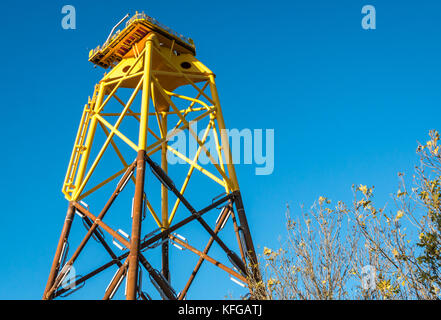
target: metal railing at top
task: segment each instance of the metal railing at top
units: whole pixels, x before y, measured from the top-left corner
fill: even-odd
[[[144,12],[140,13],[136,12],[125,24],[126,27],[130,25],[133,21],[138,20],[148,20],[148,21],[164,30],[170,34],[178,38],[184,42],[189,46],[194,47],[194,43],[192,39],[184,36],[180,34],[168,27],[164,25],[155,19],[145,14]],[[120,34],[121,30],[117,30],[111,37],[108,41],[105,42],[102,46],[98,46],[94,49],[93,49],[89,55],[91,57],[100,50],[105,48],[108,44]]]
[[[147,20],[153,24],[165,30],[172,35],[180,39],[184,42],[190,46],[194,46],[193,40],[190,38],[184,36],[184,35],[180,34],[168,27],[164,25],[155,19],[149,16],[144,13],[140,13],[136,12],[126,23],[126,27],[133,21],[139,19],[143,19]]]

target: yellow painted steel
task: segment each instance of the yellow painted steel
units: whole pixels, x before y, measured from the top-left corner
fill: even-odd
[[[143,91],[141,107],[140,129],[139,132],[139,144],[138,146],[139,150],[146,150],[147,142],[148,113],[149,112],[150,90],[151,73],[152,63],[153,41],[156,38],[155,34],[150,34],[148,39],[147,39],[145,52],[144,57],[144,64],[143,87]]]
[[[137,151],[144,150],[150,155],[161,151],[161,165],[167,173],[167,152],[170,152],[186,162],[189,167],[180,191],[185,192],[195,169],[229,193],[239,189],[228,141],[225,130],[226,128],[212,71],[196,58],[194,43],[186,38],[169,32],[142,15],[138,15],[126,23],[126,27],[113,36],[107,43],[91,52],[89,60],[99,66],[110,69],[96,86],[93,95],[84,108],[62,190],[68,201],[77,201],[89,197],[122,174],[135,157]],[[162,186],[161,196],[162,200],[160,217],[155,211],[149,200],[145,198],[147,207],[157,225],[162,228],[167,228],[174,218],[180,202],[178,198],[169,212],[167,190]],[[113,148],[122,165],[107,177],[97,177],[100,182],[94,185],[89,185],[109,145]],[[182,130],[188,133],[197,143],[198,148],[192,160],[167,143]],[[137,141],[122,129],[121,124],[125,118],[136,119]],[[201,152],[205,153],[220,176],[216,176],[205,166],[198,162]],[[191,123],[201,123],[209,119],[202,140],[191,127]],[[217,153],[211,154],[206,145],[210,131],[214,136]],[[194,96],[173,92],[184,85],[194,92]],[[127,103],[117,93],[122,89],[132,90]],[[95,136],[101,128],[106,140],[100,146]],[[133,150],[131,154],[118,147],[118,142],[128,146]],[[114,100],[120,109],[106,111]],[[149,116],[155,116],[157,121],[149,121]],[[137,33],[140,29],[147,30],[146,34]],[[135,98],[142,92],[139,104]],[[176,123],[170,116],[177,116]],[[117,117],[116,121],[111,121],[112,117]],[[130,38],[132,42],[124,42]]]
[[[99,90],[97,101],[90,106],[89,115],[90,123],[86,124],[87,123],[81,123],[79,132],[85,130],[85,129],[81,127],[83,125],[88,125],[88,129],[85,142],[81,147],[75,151],[81,155],[76,157],[81,157],[81,162],[79,163],[78,170],[75,181],[75,186],[78,186],[82,180],[84,176],[84,174],[91,150],[96,128],[97,124],[97,119],[90,114],[93,114],[96,108],[96,104],[100,104],[103,98],[104,94],[104,89],[101,83]]]
[[[153,18],[143,13],[136,12],[134,16],[127,21],[124,29],[116,32],[103,46],[99,46],[95,49],[90,51],[89,56],[89,61],[106,68],[114,65],[123,60],[129,50],[133,47],[135,52],[138,50],[136,44],[140,41],[149,33],[156,33],[159,37],[162,43],[182,52],[187,52],[195,54],[195,46],[193,40],[175,32],[169,28],[163,25]]]
[[[198,147],[197,151],[191,164],[191,166],[188,172],[180,191],[181,194],[185,194],[184,193],[187,187],[189,180],[190,179],[195,167],[195,165],[199,157],[202,150],[202,148]],[[170,214],[169,220],[168,222],[170,225],[175,215],[177,210],[180,203],[180,199],[178,197],[175,202],[174,206]],[[202,138],[202,143],[205,143],[209,133],[209,130],[212,124],[210,122],[208,127],[207,127],[203,137]]]

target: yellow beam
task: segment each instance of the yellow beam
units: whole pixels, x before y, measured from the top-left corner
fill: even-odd
[[[219,184],[224,187],[225,186],[224,181],[223,181],[198,164],[194,161],[188,158],[184,155],[175,149],[169,146],[167,146],[168,151],[169,150],[177,156],[207,176]]]
[[[81,183],[82,183],[86,168],[93,142],[97,124],[97,119],[92,116],[90,121],[84,146],[84,151],[82,154],[81,160],[78,169],[75,181],[75,187],[78,188]],[[102,102],[104,95],[104,85],[100,84],[97,100],[92,111],[96,112],[96,110]]]
[[[164,91],[167,95],[176,97],[181,99],[190,101],[194,103],[197,103],[201,105],[207,110],[211,109],[210,108],[207,104],[200,100],[186,96],[182,95],[173,92],[167,91],[169,90],[164,89]],[[177,112],[176,110],[175,112]]]
[[[178,115],[185,124],[187,124],[187,128],[190,133],[196,141],[203,149],[207,156],[210,160],[217,170],[222,176],[226,182],[226,183],[230,183],[230,181],[225,172],[219,166],[211,155],[208,149],[202,144],[201,143],[197,135],[191,128],[187,120],[180,114],[178,114]],[[157,79],[153,75],[153,81],[155,85],[163,96],[174,110],[176,111],[178,110],[174,103],[173,103],[168,95],[167,95]]]
[[[152,63],[153,41],[155,37],[153,33],[146,42],[144,57],[144,72],[142,89],[143,91],[141,106],[141,113],[139,134],[138,145],[138,150],[146,150],[147,142],[148,113],[149,111],[150,90],[151,72]]]
[[[114,134],[118,136],[120,138],[133,149],[136,151],[138,150],[138,146],[129,139],[123,134],[115,127],[111,125],[111,124],[98,114],[96,114],[97,119],[108,128],[109,128],[110,132],[112,135]]]
[[[79,187],[75,192],[74,196],[72,198],[74,201],[80,195],[91,176],[101,158],[114,135],[116,130],[117,130],[131,104],[140,88],[140,84],[141,84],[143,79],[141,79],[134,91],[126,106],[122,112],[116,123],[113,127],[114,130],[111,131],[105,142],[94,161],[86,176]],[[98,114],[95,114],[92,118],[93,121],[95,118],[95,128]]]
[[[214,105],[216,108],[216,112],[215,116],[219,126],[222,145],[223,150],[226,158],[226,163],[228,171],[232,184],[232,191],[238,191],[239,187],[235,169],[233,163],[232,156],[229,144],[229,139],[226,130],[225,122],[223,117],[219,99],[216,87],[214,76],[210,76],[210,87],[213,98],[215,102]]]
[[[190,178],[194,170],[194,166],[192,165],[191,165],[180,191],[181,194],[185,194],[184,193],[186,189]],[[175,202],[174,206],[170,214],[169,223],[170,225],[177,211],[178,207],[180,203],[180,199],[178,197]],[[209,131],[211,124],[209,123],[204,134],[202,138],[202,142],[205,143],[209,133]],[[196,163],[202,150],[203,149],[199,146],[195,155],[193,159],[193,163]]]
[[[98,184],[94,187],[80,195],[76,200],[77,201],[79,201],[83,199],[107,184],[108,183],[113,180],[119,176],[127,170],[128,166],[125,167],[111,176],[100,183]]]
[[[210,119],[210,122],[212,122],[212,126],[213,134],[215,142],[217,152],[219,160],[219,164],[223,171],[224,169],[225,171],[223,160],[222,152],[222,148],[219,142],[219,139],[215,121],[214,122],[215,116],[211,115],[212,119]],[[228,184],[225,183],[224,186],[227,194],[230,192]]]

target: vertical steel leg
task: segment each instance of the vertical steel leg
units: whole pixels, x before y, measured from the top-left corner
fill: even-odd
[[[64,224],[55,254],[51,269],[43,297],[44,300],[52,299],[52,295],[47,295],[48,292],[52,287],[59,270],[60,265],[60,261],[66,246],[72,223],[75,211],[74,207],[70,202],[69,204]]]
[[[129,267],[128,265],[127,286],[127,300],[135,300],[136,296],[138,279],[138,260],[141,231],[142,213],[143,205],[144,183],[145,169],[144,150],[138,151],[137,162],[135,191],[132,224],[130,251],[128,258]]]
[[[240,230],[243,232],[244,240],[246,248],[242,248],[245,252],[245,256],[249,259],[250,263],[251,271],[251,275],[256,283],[257,283],[261,280],[261,276],[259,267],[257,257],[251,235],[246,217],[241,195],[239,191],[235,191],[235,203],[240,224]],[[251,287],[250,289],[250,293],[253,294]]]
[[[118,184],[115,190],[110,198],[98,216],[96,220],[102,221],[102,220],[121,191],[123,186],[133,171],[135,166],[134,162],[127,170]],[[98,224],[94,221],[91,225],[87,233],[71,257],[66,264],[72,266],[86,245],[90,238],[95,232]],[[52,288],[48,289],[47,295],[51,296],[57,288],[61,279],[64,275],[60,274],[54,280]]]
[[[239,227],[237,223],[235,215],[234,210],[231,210],[231,216],[236,237],[242,260],[246,265],[246,258],[242,244],[239,231]]]
[[[147,37],[144,59],[144,69],[142,90],[141,113],[140,122],[138,151],[135,190],[132,224],[132,229],[130,251],[128,258],[127,291],[127,300],[135,300],[136,298],[138,279],[138,260],[141,231],[142,214],[143,206],[144,185],[145,171],[145,153],[147,142],[149,101],[150,101],[151,70],[152,64],[153,40],[157,37],[152,33]]]

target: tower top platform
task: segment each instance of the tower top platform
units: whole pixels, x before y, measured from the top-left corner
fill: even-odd
[[[193,40],[182,35],[163,25],[153,18],[143,13],[136,12],[126,23],[124,28],[117,31],[102,45],[97,47],[89,52],[89,61],[101,67],[106,68],[113,67],[130,51],[133,46],[147,36],[148,33],[153,32],[157,34],[160,43],[165,46],[172,48],[180,53],[189,53],[196,56],[195,47]]]

